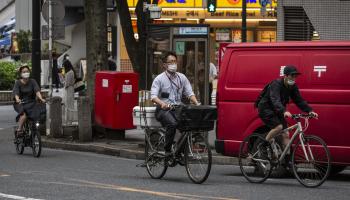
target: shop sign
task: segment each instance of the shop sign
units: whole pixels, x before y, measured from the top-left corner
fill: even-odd
[[[177,31],[177,29],[174,29],[174,34],[185,35],[207,35],[208,33],[208,28],[206,27],[179,27]]]
[[[158,0],[158,5],[163,8],[185,8],[183,7],[190,8],[203,8],[203,1],[207,1],[205,0]],[[238,8],[242,7],[242,0],[217,0],[217,8]],[[259,0],[246,0],[247,2],[247,8],[260,8],[261,6],[259,2]],[[136,7],[136,5],[139,0],[127,0],[129,7]],[[277,5],[277,0],[271,0],[272,2],[272,7],[276,7]]]
[[[217,32],[216,35],[216,40],[219,41],[228,41],[232,40],[230,38],[230,33],[222,32]]]
[[[210,13],[203,10],[163,10],[161,16],[163,18],[188,18],[209,19],[228,19],[226,18],[235,19],[241,19],[242,15],[242,11],[228,10],[217,11],[214,13]],[[260,11],[258,10],[248,10],[247,13],[247,17],[252,19],[256,19],[261,18]],[[276,12],[267,12],[267,16],[264,18],[276,18]],[[131,16],[136,18],[136,14],[134,10],[130,10]]]

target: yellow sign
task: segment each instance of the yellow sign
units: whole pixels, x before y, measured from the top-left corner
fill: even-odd
[[[171,10],[163,10],[161,14],[162,18],[185,18],[206,19],[241,19],[242,13],[241,15],[241,11],[229,10],[225,10],[217,11],[214,13],[209,13],[203,10],[179,10],[173,9]],[[247,13],[247,17],[250,19],[258,19],[263,17],[260,14],[260,10],[248,10]],[[274,19],[277,17],[275,12],[267,12],[267,15],[263,18],[269,18]],[[136,18],[136,14],[134,10],[130,10],[131,16]]]
[[[165,8],[203,8],[202,4],[204,0],[159,0],[158,3],[159,6]],[[242,0],[217,0],[217,8],[238,8],[242,7]],[[247,8],[260,8],[261,6],[259,2],[259,0],[246,0],[247,2]],[[128,0],[128,3],[129,7],[136,7],[136,5],[139,0]],[[277,6],[277,0],[271,0],[272,2],[272,6],[275,7]],[[270,6],[269,4],[268,7]]]

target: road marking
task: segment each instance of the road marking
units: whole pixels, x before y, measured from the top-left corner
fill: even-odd
[[[0,197],[8,198],[8,199],[23,200],[44,200],[42,199],[29,198],[20,196],[12,195],[1,193],[0,192]]]
[[[0,132],[2,130],[4,130],[4,128],[0,128]]]
[[[115,185],[99,183],[75,179],[69,179],[78,183],[53,182],[47,182],[45,183],[71,186],[84,187],[88,187],[102,189],[109,189],[122,191],[129,192],[133,192],[140,193],[157,196],[166,197],[176,199],[196,200],[203,199],[207,199],[228,200],[237,200],[239,199],[221,197],[203,196],[194,195],[188,194],[184,194],[161,192],[149,190],[140,189],[134,188]]]

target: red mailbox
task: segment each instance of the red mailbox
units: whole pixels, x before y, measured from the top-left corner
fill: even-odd
[[[138,105],[138,80],[139,76],[135,73],[130,73],[107,71],[96,72],[95,89],[95,120],[97,124],[105,128],[114,129],[130,129],[134,128],[133,123],[133,107]]]

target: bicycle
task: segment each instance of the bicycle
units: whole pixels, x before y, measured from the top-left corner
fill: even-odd
[[[172,149],[172,153],[170,156],[166,156],[164,150],[166,130],[163,127],[151,128],[147,126],[147,121],[145,121],[146,126],[144,127],[145,131],[145,164],[149,175],[155,179],[161,179],[165,174],[169,166],[170,167],[174,167],[178,164],[186,167],[187,174],[191,181],[195,183],[200,184],[207,180],[211,170],[212,158],[212,153],[208,141],[207,135],[209,130],[213,128],[214,120],[211,119],[216,118],[216,108],[215,110],[215,116],[207,118],[205,126],[201,125],[196,127],[187,123],[183,115],[179,122],[180,137],[177,142],[173,143]],[[188,107],[176,106],[172,106],[172,109],[192,109]],[[197,109],[201,109],[201,107],[197,107]],[[189,118],[187,122],[191,121]]]
[[[34,120],[35,119],[28,118],[25,122],[23,126],[23,134],[22,136],[18,136],[16,131],[17,127],[14,128],[14,135],[15,137],[14,142],[17,154],[23,154],[25,146],[26,147],[31,147],[32,149],[33,156],[38,158],[41,154],[42,148],[41,136],[38,130],[41,121],[39,120],[45,118],[46,113],[46,109],[45,104],[42,105],[45,105],[41,107],[37,107],[41,110],[39,110],[40,114],[40,119]],[[28,103],[28,102],[21,101],[20,103],[23,104]]]
[[[263,183],[270,175],[273,170],[281,166],[289,150],[291,150],[291,167],[295,178],[305,187],[317,187],[323,184],[328,177],[331,169],[331,156],[328,148],[325,142],[317,136],[313,135],[305,135],[304,133],[309,126],[309,119],[314,117],[312,115],[306,114],[296,114],[291,116],[297,123],[283,130],[272,139],[271,142],[267,142],[261,134],[255,133],[245,138],[240,145],[239,160],[240,169],[243,175],[249,182],[256,183]],[[282,145],[278,141],[283,133],[296,129],[290,141],[283,150]],[[305,119],[305,125],[303,129],[301,119]]]

